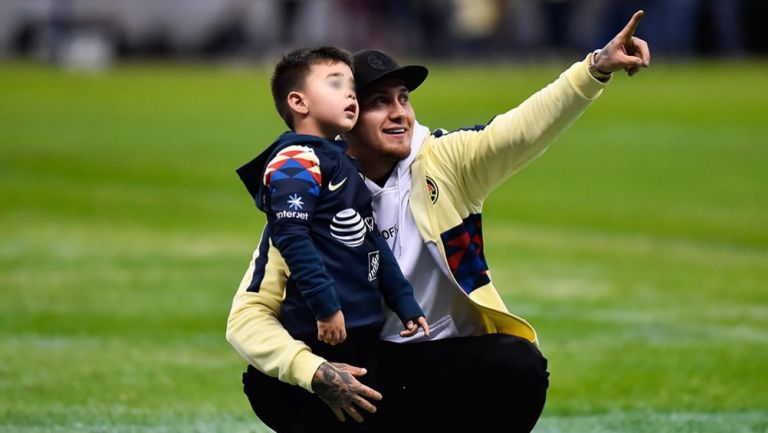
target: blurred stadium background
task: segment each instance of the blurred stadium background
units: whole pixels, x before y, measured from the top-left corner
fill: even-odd
[[[298,46],[333,44],[352,50],[376,46],[431,67],[430,79],[412,96],[419,120],[426,125],[451,129],[482,122],[518,104],[592,49],[602,46],[639,7],[648,13],[637,34],[651,42],[653,67],[632,79],[617,75],[601,99],[538,160],[497,190],[486,203],[487,256],[508,306],[537,325],[553,377],[548,403],[536,433],[593,433],[768,432],[768,112],[766,2],[755,0],[580,0],[376,0],[0,0],[0,433],[69,432],[267,432],[251,413],[238,381],[244,364],[223,339],[230,300],[260,235],[262,220],[233,172],[284,129],[272,106],[267,82],[272,65],[281,53]]]
[[[115,58],[154,57],[196,59],[223,58],[261,59],[279,54],[292,47],[331,44],[354,50],[375,46],[397,54],[449,59],[528,58],[539,61],[544,57],[580,53],[603,45],[636,9],[645,7],[647,15],[642,28],[656,55],[667,55],[687,58],[701,54],[732,57],[768,53],[768,38],[762,28],[768,6],[760,0],[407,0],[6,0],[0,3],[0,54],[7,56],[28,56],[82,66],[107,64]]]

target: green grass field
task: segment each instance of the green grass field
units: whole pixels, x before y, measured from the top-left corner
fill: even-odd
[[[126,65],[104,75],[77,75],[28,64],[0,64],[0,433],[70,432],[263,432],[240,391],[239,376],[244,364],[223,338],[230,301],[259,237],[262,220],[233,171],[283,130],[268,98],[267,69]],[[551,386],[547,406],[536,433],[597,433],[768,432],[768,228],[768,62],[664,66],[661,62],[635,78],[617,77],[600,100],[538,160],[495,192],[485,204],[486,248],[496,282],[511,309],[529,319],[539,330],[543,349],[550,362]],[[431,78],[412,96],[421,123],[450,129],[482,122],[513,106],[555,77],[565,65],[433,68]]]

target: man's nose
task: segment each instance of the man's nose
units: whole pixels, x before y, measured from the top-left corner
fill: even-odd
[[[390,117],[393,119],[399,119],[405,116],[406,112],[404,106],[398,101],[394,102],[392,107],[390,111]]]

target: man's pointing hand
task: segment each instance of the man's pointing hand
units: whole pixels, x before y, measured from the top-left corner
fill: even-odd
[[[595,69],[603,73],[611,73],[622,69],[627,71],[630,76],[638,72],[641,67],[648,67],[650,63],[650,53],[648,45],[644,40],[634,36],[635,31],[641,19],[644,15],[644,11],[640,10],[633,15],[627,24],[600,52],[596,54],[594,59]]]

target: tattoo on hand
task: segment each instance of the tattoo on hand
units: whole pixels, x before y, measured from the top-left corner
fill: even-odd
[[[336,369],[335,367],[327,363],[323,363],[319,368],[320,375],[315,375],[312,381],[312,387],[317,394],[322,399],[330,406],[337,406],[343,404],[348,399],[350,389],[356,380],[350,373]]]

